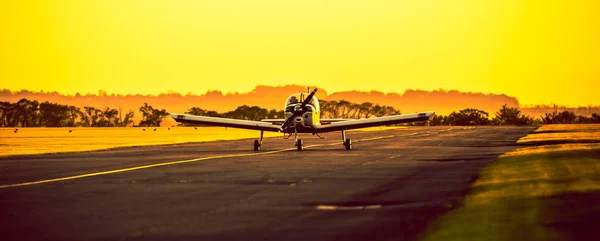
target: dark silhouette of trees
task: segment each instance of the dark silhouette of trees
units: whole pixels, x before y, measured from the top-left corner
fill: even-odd
[[[541,117],[541,123],[544,124],[583,124],[596,123],[600,123],[600,115],[596,113],[592,113],[592,117],[580,116],[582,115],[577,115],[573,112],[565,110],[566,111],[559,112],[555,111],[551,113],[545,113],[545,115]]]
[[[448,125],[452,125],[452,123],[449,123],[448,116],[439,115],[435,115],[430,122],[430,125],[433,126],[439,126]]]
[[[401,112],[390,106],[382,106],[368,102],[365,102],[361,104],[353,103],[344,100],[336,101],[332,101],[320,100],[321,114],[323,118],[352,118],[356,119],[363,118],[369,118],[375,116],[382,116],[398,114]]]
[[[120,108],[119,113],[119,115],[118,122],[116,122],[117,126],[122,127],[133,126],[134,124],[134,119],[133,121],[134,116],[134,112],[133,110],[129,110],[125,115],[125,117],[123,117],[123,112]]]
[[[13,106],[11,103],[7,102],[0,102],[0,127],[15,126],[14,121],[15,118],[13,110]]]
[[[85,106],[84,108],[86,117],[85,118],[85,125],[83,126],[92,127],[98,127],[98,122],[100,118],[101,112],[101,110],[91,107]]]
[[[106,107],[106,108],[101,114],[101,119],[99,125],[99,126],[104,127],[114,127],[118,126],[120,120],[118,118],[119,111],[115,109],[112,109],[108,107]]]
[[[448,117],[448,121],[452,123],[452,125],[460,125],[464,126],[473,125],[488,125],[490,122],[488,118],[489,114],[486,112],[481,110],[468,108],[469,109],[464,109],[457,112],[452,112]]]
[[[600,123],[600,115],[596,113],[593,113],[592,116],[591,120],[593,124],[594,123]]]
[[[520,110],[516,108],[509,108],[506,103],[497,113],[496,111],[496,117],[492,121],[493,124],[498,125],[530,125],[534,123],[533,118],[522,114]]]
[[[368,118],[372,116],[371,110],[373,106],[373,103],[367,102],[363,102],[365,103],[360,104],[358,108],[359,108],[359,112],[358,116],[364,116],[364,118]]]
[[[83,110],[78,107],[53,103],[46,101],[41,103],[23,98],[16,103],[0,102],[0,127],[122,127],[134,125],[134,110],[126,112],[108,107],[101,109],[88,106],[83,107]],[[496,112],[494,118],[490,120],[488,112],[476,109],[465,109],[446,115],[437,115],[427,122],[412,123],[408,125],[423,125],[427,124],[436,126],[441,125],[517,125],[546,124],[573,124],[600,123],[600,116],[597,112],[587,116],[576,115],[573,111],[567,111],[547,113],[536,120],[523,114],[519,109],[505,105]],[[401,112],[390,106],[383,106],[367,102],[360,104],[343,101],[332,101],[320,100],[322,118],[368,118],[376,116],[383,116],[399,114]],[[270,110],[256,106],[242,105],[232,111],[221,113],[196,107],[191,108],[185,113],[196,115],[242,119],[246,120],[279,119],[284,118],[284,110]],[[138,126],[160,126],[161,121],[170,114],[164,109],[156,109],[146,103],[139,108],[143,117]]]
[[[543,124],[572,124],[576,122],[577,116],[572,112],[568,111],[558,112],[555,111],[551,113],[545,113],[545,116],[541,117],[541,120]]]
[[[40,104],[39,106],[40,126],[53,127],[74,126],[76,125],[68,125],[70,119],[69,106],[52,103],[47,101]]]
[[[227,112],[223,114],[223,117],[247,120],[253,120],[258,121],[267,117],[268,117],[268,110],[266,109],[261,108],[257,106],[250,106],[244,105],[238,107],[233,111]]]
[[[75,127],[79,126],[88,127],[105,127],[132,126],[133,122],[134,112],[130,110],[124,117],[122,111],[106,107],[105,111],[92,107],[84,107],[83,111],[76,106],[64,105],[47,101],[40,103],[26,99],[22,99],[15,103],[0,102],[0,127]]]
[[[13,106],[13,111],[16,112],[16,117],[14,125],[19,125],[25,127],[36,126],[38,123],[38,116],[37,114],[39,106],[39,102],[35,100],[33,101],[24,98],[16,102]]]
[[[284,115],[284,111],[283,110],[279,110],[271,109],[268,114],[267,118],[272,119],[277,119],[277,118],[281,119],[285,117]]]
[[[284,118],[284,111],[282,110],[279,111],[274,109],[269,110],[255,106],[250,106],[244,105],[239,107],[232,111],[221,114],[215,111],[206,110],[198,107],[193,107],[188,110],[186,114],[206,116],[214,117],[229,118],[233,118],[238,119],[259,121],[263,119],[271,119]],[[187,124],[179,124],[182,125],[189,125]]]
[[[160,109],[155,109],[151,106],[144,102],[144,106],[140,107],[139,109],[142,114],[143,118],[141,122],[140,120],[139,126],[144,126],[148,127],[153,126],[159,127],[163,118],[169,115],[169,113],[164,109],[158,110]]]

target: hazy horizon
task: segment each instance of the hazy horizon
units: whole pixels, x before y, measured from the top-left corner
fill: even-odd
[[[223,90],[216,89],[208,90],[201,92],[194,91],[180,92],[173,90],[167,90],[156,93],[122,93],[110,92],[100,89],[94,92],[84,92],[66,93],[59,90],[13,89],[4,88],[0,90],[0,97],[11,95],[22,95],[27,93],[36,94],[57,94],[63,96],[134,96],[155,97],[172,95],[189,96],[208,96],[212,95],[233,96],[253,94],[256,95],[270,95],[265,90],[271,89],[279,91],[288,91],[282,94],[289,94],[306,91],[308,87],[312,89],[317,88],[320,90],[316,97],[329,96],[343,96],[352,93],[359,93],[368,94],[373,93],[386,95],[404,95],[408,92],[454,92],[464,94],[470,94],[492,96],[505,96],[512,99],[515,99],[519,107],[554,106],[573,108],[579,107],[594,106],[600,105],[600,98],[597,103],[591,103],[580,105],[571,105],[557,101],[552,101],[537,103],[521,103],[519,96],[511,96],[504,93],[500,93],[465,91],[461,91],[457,89],[448,89],[440,88],[432,90],[416,89],[406,89],[402,91],[394,91],[390,90],[386,91],[373,89],[369,90],[351,90],[330,92],[325,89],[318,86],[309,86],[299,84],[290,84],[288,85],[257,85],[248,91],[227,92]]]
[[[17,102],[21,97],[41,102],[46,101],[80,107],[89,106],[102,109],[107,107],[119,109],[123,111],[134,110],[137,114],[133,117],[138,121],[141,115],[138,110],[145,102],[156,108],[163,109],[171,113],[182,113],[193,107],[216,111],[222,113],[233,110],[242,105],[257,106],[268,109],[282,110],[285,99],[291,94],[306,90],[306,86],[295,85],[277,86],[258,85],[249,92],[243,93],[226,93],[216,90],[200,94],[186,95],[182,93],[169,92],[157,95],[117,95],[112,93],[100,92],[95,94],[65,95],[58,92],[40,92],[24,90],[20,91],[0,90],[0,101]],[[371,102],[375,104],[391,106],[403,113],[434,111],[438,114],[444,115],[467,108],[473,108],[483,110],[493,115],[505,104],[511,107],[521,108],[524,114],[529,115],[535,118],[554,111],[570,110],[580,115],[588,116],[594,113],[600,113],[600,105],[592,105],[571,107],[559,105],[557,110],[552,104],[536,106],[522,105],[516,97],[501,94],[465,92],[454,90],[438,90],[434,91],[412,90],[406,90],[402,93],[371,91],[328,92],[328,89],[320,88],[316,96],[321,100],[345,100],[355,103]],[[173,122],[169,117],[164,119]]]

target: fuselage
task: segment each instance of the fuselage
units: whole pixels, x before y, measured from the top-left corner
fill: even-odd
[[[311,100],[305,107],[306,111],[301,115],[294,118],[291,123],[287,128],[283,130],[286,133],[293,133],[296,131],[299,133],[314,133],[314,126],[320,125],[320,108],[318,99],[314,95]],[[309,95],[309,93],[297,93],[288,97],[284,107],[285,119],[289,118],[295,111],[299,111],[301,104],[304,100],[305,97]]]

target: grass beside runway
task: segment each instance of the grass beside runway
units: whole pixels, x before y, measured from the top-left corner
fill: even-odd
[[[596,227],[600,220],[600,125],[545,125],[517,142],[528,146],[505,154],[481,172],[460,206],[440,218],[429,227],[427,232],[422,236],[422,240],[597,240],[600,230]]]
[[[67,153],[93,151],[127,147],[177,144],[244,139],[257,139],[261,136],[259,131],[219,127],[145,127],[107,128],[79,128],[19,128],[15,133],[15,128],[0,128],[0,157],[29,155]],[[382,131],[408,128],[403,126],[393,127],[375,127],[359,129],[355,131]],[[283,133],[265,132],[263,137],[283,137]],[[310,134],[300,134],[301,137]]]

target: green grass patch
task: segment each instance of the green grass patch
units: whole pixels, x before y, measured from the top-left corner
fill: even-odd
[[[600,143],[573,143],[573,139],[565,135],[566,144],[541,145],[522,148],[504,155],[482,171],[459,207],[449,212],[430,225],[422,237],[423,240],[598,240],[600,229],[596,227],[600,221]],[[588,128],[582,125],[578,131],[569,126],[569,132],[575,135],[583,136],[587,139],[599,137],[598,128]],[[521,140],[541,141],[539,137],[532,138],[533,133]],[[562,137],[565,133],[555,126],[551,127]],[[546,132],[548,139],[558,140],[556,136]]]

